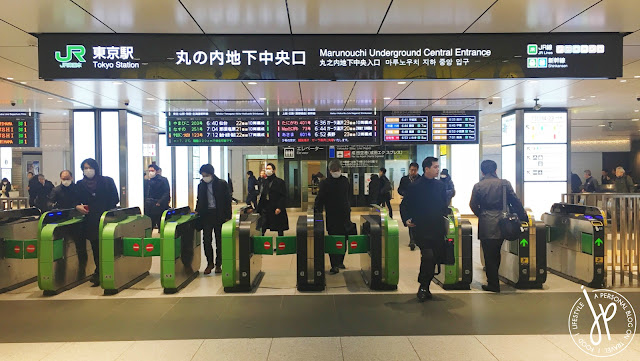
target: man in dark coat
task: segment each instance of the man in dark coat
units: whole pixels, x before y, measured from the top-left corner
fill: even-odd
[[[258,211],[262,218],[261,222],[262,226],[262,235],[266,230],[277,231],[279,236],[284,235],[284,231],[289,229],[288,218],[286,210],[286,201],[287,195],[285,181],[279,178],[275,174],[276,166],[272,163],[268,163],[265,170],[266,178],[263,184],[259,203],[258,204]]]
[[[380,202],[378,201],[379,197],[380,184],[380,180],[377,174],[371,174],[370,178],[370,182],[368,188],[368,203],[371,204],[379,205]]]
[[[433,157],[426,157],[422,163],[424,173],[422,177],[409,186],[403,201],[406,212],[402,215],[402,220],[408,227],[415,228],[415,240],[421,251],[421,261],[418,281],[420,285],[417,295],[419,302],[432,298],[429,289],[429,285],[434,276],[436,263],[443,263],[444,257],[445,238],[447,230],[445,226],[445,218],[449,213],[445,186],[443,182],[438,179],[439,169],[438,159]]]
[[[160,228],[160,223],[163,212],[169,208],[170,192],[170,187],[167,179],[159,174],[158,173],[159,167],[155,164],[149,165],[147,174],[149,178],[145,183],[144,196],[144,213],[152,219],[152,228]]]
[[[330,176],[320,181],[318,194],[315,200],[314,209],[318,212],[322,212],[323,208],[326,212],[325,224],[328,235],[347,235],[351,226],[349,195],[350,184],[347,178],[341,175],[342,167],[339,161],[333,160],[329,166]],[[330,273],[333,274],[339,273],[339,268],[344,268],[344,255],[329,254],[331,265]]]
[[[582,182],[580,178],[577,174],[573,173],[571,173],[570,184],[572,193],[579,193]]]
[[[448,203],[448,205],[451,205],[452,198],[455,196],[455,189],[454,184],[449,173],[448,169],[443,169],[440,175],[440,179],[445,185]]]
[[[504,187],[506,187],[507,205],[510,211],[516,213],[521,221],[528,221],[528,217],[521,202],[515,193],[509,181],[498,178],[496,174],[497,164],[491,160],[486,160],[481,163],[482,179],[474,186],[469,205],[474,214],[478,217],[478,239],[480,239],[484,255],[486,272],[488,284],[481,287],[486,291],[500,292],[498,273],[500,262],[500,252],[504,239],[499,224],[503,211],[504,204],[503,199]]]
[[[28,182],[28,183],[29,205],[33,207],[34,205],[35,207],[35,200],[40,187],[42,186],[38,180],[38,179],[37,175],[36,177],[33,172],[28,172],[27,176]]]
[[[598,188],[598,184],[596,179],[592,176],[591,170],[585,170],[584,172],[585,178],[585,182],[583,186],[582,187],[582,192],[588,192],[590,193],[597,192]]]
[[[388,210],[389,217],[393,218],[393,213],[392,208],[390,203],[391,197],[391,192],[392,190],[390,180],[386,176],[386,168],[381,167],[379,171],[379,177],[380,181],[379,188],[379,196],[378,201],[381,206],[386,206]]]
[[[246,204],[249,205],[255,209],[257,208],[257,199],[259,192],[259,186],[258,181],[254,175],[252,171],[248,171],[247,174],[248,183],[247,188],[247,193]]]
[[[69,170],[63,170],[60,174],[61,185],[60,184],[54,188],[49,197],[49,201],[50,209],[69,209],[73,208],[81,202],[79,202],[77,185],[73,181],[72,172]]]
[[[200,172],[202,179],[198,186],[198,193],[196,205],[196,213],[201,217],[203,228],[203,234],[204,250],[208,264],[203,274],[210,274],[214,267],[217,274],[222,272],[221,268],[222,262],[221,254],[222,244],[222,225],[232,217],[231,196],[227,182],[215,176],[212,164],[205,164],[200,168]],[[214,260],[212,244],[213,238],[212,233],[215,233],[216,245],[216,252]]]
[[[77,182],[78,198],[80,205],[76,206],[77,210],[85,215],[83,230],[85,238],[90,241],[94,260],[97,267],[91,280],[95,288],[100,285],[99,272],[99,226],[101,217],[103,213],[116,207],[120,200],[118,191],[112,178],[101,175],[99,166],[96,160],[89,158],[80,163],[83,171],[84,178]]]
[[[34,203],[36,207],[40,209],[43,213],[50,210],[49,203],[49,197],[54,188],[53,183],[46,179],[43,174],[39,174],[37,177],[40,185],[37,189]]]
[[[398,188],[398,193],[404,198],[407,194],[409,186],[420,178],[419,172],[419,165],[414,162],[409,165],[409,174],[402,177],[400,181]],[[408,228],[410,239],[409,246],[412,251],[416,250],[415,249],[415,227],[411,228]],[[400,203],[400,209],[401,217],[404,219],[403,215],[406,210],[405,208],[406,204]]]

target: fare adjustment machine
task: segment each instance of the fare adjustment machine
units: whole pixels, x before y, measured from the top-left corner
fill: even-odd
[[[37,243],[40,215],[40,211],[35,208],[27,209],[0,211],[0,293],[6,292],[36,281],[38,268],[37,257]]]

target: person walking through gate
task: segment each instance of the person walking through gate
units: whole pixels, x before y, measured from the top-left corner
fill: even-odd
[[[503,199],[504,187],[506,187],[507,204],[510,211],[518,215],[519,221],[528,221],[528,217],[521,202],[515,193],[509,181],[498,178],[496,173],[498,164],[491,160],[486,160],[481,163],[481,170],[483,177],[478,183],[474,185],[469,205],[474,214],[478,217],[478,239],[480,239],[484,256],[486,273],[488,284],[482,286],[483,291],[500,292],[498,273],[501,260],[500,251],[504,240],[499,223],[503,213],[504,204]]]
[[[73,181],[72,171],[68,170],[63,170],[60,174],[61,184],[54,188],[49,197],[49,201],[50,209],[69,209],[74,207],[79,204],[78,191],[77,185]]]
[[[455,188],[453,182],[449,173],[448,169],[443,169],[440,175],[440,180],[445,184],[447,197],[449,207],[451,204],[452,199],[455,195]]]
[[[276,166],[272,163],[268,163],[265,170],[266,178],[263,183],[260,199],[258,206],[258,211],[261,216],[262,235],[266,234],[266,230],[277,231],[279,236],[284,235],[284,231],[289,230],[288,218],[286,210],[286,199],[287,195],[285,182],[275,175]]]
[[[445,184],[437,178],[439,171],[438,158],[428,157],[422,161],[423,175],[409,187],[402,201],[405,211],[402,215],[402,220],[409,228],[415,228],[415,240],[421,252],[420,272],[418,278],[420,284],[417,295],[419,302],[432,298],[429,288],[430,283],[434,276],[436,264],[443,263],[444,259],[446,230],[445,223],[445,218],[449,213]]]
[[[398,192],[403,198],[407,195],[408,189],[414,182],[420,178],[418,171],[420,166],[414,162],[409,165],[409,174],[402,177],[398,188]],[[410,248],[413,252],[415,249],[415,242],[414,227],[408,228],[410,240],[409,245]],[[405,208],[401,202],[400,209],[401,217],[403,217],[402,214],[407,211],[403,208]]]
[[[222,272],[221,268],[222,262],[221,254],[222,248],[222,225],[232,217],[231,196],[227,182],[216,177],[214,167],[210,164],[201,165],[200,172],[202,179],[198,186],[198,192],[196,204],[196,213],[201,217],[203,229],[204,252],[207,259],[207,266],[203,274],[210,274],[215,266],[215,273],[218,274]],[[213,241],[213,233],[215,234],[216,246],[216,254],[214,259],[212,243]]]
[[[84,228],[84,237],[90,241],[94,260],[96,268],[91,280],[94,288],[100,285],[99,272],[99,226],[101,217],[103,213],[114,208],[120,201],[118,191],[112,178],[101,175],[99,166],[96,160],[89,158],[81,162],[81,168],[83,172],[84,178],[77,182],[78,199],[80,204],[75,207],[81,213],[85,215]]]
[[[333,160],[329,166],[330,176],[320,181],[318,194],[315,200],[314,208],[316,212],[322,212],[323,207],[326,213],[326,230],[329,235],[343,235],[348,236],[352,228],[353,228],[350,215],[349,192],[350,185],[348,179],[342,175],[342,166],[338,160]],[[340,268],[345,268],[344,263],[344,255],[331,254],[329,256],[331,265],[330,274],[338,274]]]
[[[246,204],[250,206],[254,209],[258,208],[257,207],[257,199],[259,192],[259,185],[258,181],[250,169],[247,173],[248,184],[247,188],[247,192]]]
[[[390,203],[392,190],[390,180],[386,176],[386,168],[382,167],[379,171],[379,178],[380,182],[379,187],[379,196],[378,201],[381,206],[386,206],[388,210],[389,216],[391,218],[393,218],[393,213],[392,208]]]
[[[145,181],[144,198],[144,213],[150,217],[152,221],[152,228],[160,229],[160,223],[163,212],[169,208],[170,192],[170,187],[167,179],[159,174],[159,167],[155,164],[150,164],[147,172],[149,180]]]

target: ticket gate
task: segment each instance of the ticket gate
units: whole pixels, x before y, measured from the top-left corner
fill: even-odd
[[[241,209],[234,211],[232,219],[224,223],[222,227],[222,281],[225,292],[250,292],[254,287],[258,285],[264,275],[261,269],[262,265],[262,254],[268,249],[272,255],[274,247],[270,241],[267,245],[264,244],[260,247],[254,247],[253,237],[261,235],[261,231],[258,227],[259,214],[249,214],[249,207],[242,207]],[[254,249],[260,252],[256,253]]]
[[[451,212],[448,217],[449,221],[446,241],[447,245],[446,250],[448,259],[450,264],[439,265],[440,272],[434,276],[434,282],[441,286],[444,290],[469,290],[472,279],[472,225],[468,219],[463,219],[456,208],[450,207]]]
[[[315,212],[312,206],[307,209],[307,216],[299,216],[296,226],[297,260],[297,289],[300,291],[321,291],[325,289],[326,285],[325,262],[325,227],[322,212]]]
[[[543,215],[543,220],[548,228],[547,261],[549,271],[562,277],[595,288],[605,287],[606,280],[605,255],[605,227],[607,223],[603,211],[596,207],[563,203],[555,203],[551,208],[550,212]]]
[[[499,278],[504,282],[518,289],[540,289],[546,281],[547,275],[547,244],[546,240],[547,234],[545,223],[541,221],[536,221],[531,211],[532,210],[526,209],[530,221],[521,223],[521,233],[519,237],[516,241],[504,241],[501,251],[501,261],[499,271]]]
[[[196,224],[198,216],[191,213],[190,207],[184,207],[182,208],[166,210],[162,216],[160,224],[160,233],[161,283],[165,293],[175,293],[187,285],[198,276],[201,263],[201,232],[196,229]]]
[[[84,216],[73,208],[65,210],[56,210],[43,214],[40,220],[37,246],[38,254],[38,285],[45,295],[57,294],[83,283],[89,280],[95,270],[95,265],[90,242],[85,239],[83,229]]]
[[[142,215],[139,207],[107,211],[103,214],[100,223],[100,283],[105,295],[111,295],[130,287],[148,275],[152,261],[150,256],[160,256],[160,238],[151,238],[152,228],[151,220],[147,215]]]
[[[40,215],[40,211],[36,208],[28,208],[26,209],[0,211],[0,293],[6,292],[36,281],[38,268],[37,257],[37,243]]]
[[[360,222],[360,236],[349,236],[346,240],[350,254],[360,253],[361,274],[365,283],[373,290],[396,290],[399,279],[399,231],[397,221],[390,218],[386,209],[378,206],[373,206],[369,215],[361,215]]]

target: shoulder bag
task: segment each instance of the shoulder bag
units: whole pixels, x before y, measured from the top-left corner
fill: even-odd
[[[514,241],[518,239],[521,233],[521,226],[520,221],[517,214],[510,212],[509,208],[507,204],[507,186],[504,182],[502,185],[503,191],[503,212],[499,221],[499,225],[503,238],[509,241]]]

